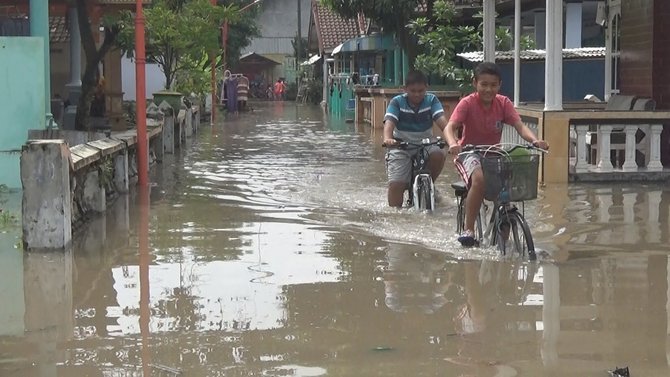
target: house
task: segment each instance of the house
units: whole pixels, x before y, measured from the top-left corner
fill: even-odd
[[[261,7],[257,22],[260,29],[260,36],[253,39],[248,47],[243,49],[239,64],[232,69],[236,72],[244,71],[252,82],[272,83],[279,78],[284,78],[289,82],[295,82],[296,72],[295,51],[293,47],[293,42],[298,34],[298,13],[300,13],[302,38],[306,38],[308,34],[310,0],[277,0],[267,1],[260,2],[257,6]],[[253,61],[252,65],[248,64]]]
[[[0,87],[16,89],[3,91],[0,95],[0,112],[6,120],[5,135],[0,143],[0,171],[8,173],[2,175],[0,182],[14,188],[20,188],[18,152],[27,139],[29,129],[43,129],[51,125],[54,118],[59,126],[67,125],[68,114],[73,118],[73,107],[68,113],[62,106],[67,98],[72,105],[77,103],[81,85],[82,68],[84,64],[76,12],[67,0],[56,0],[33,2],[26,0],[0,0],[0,42],[3,46],[0,56],[0,69],[8,73],[0,79]],[[116,52],[108,55],[102,65],[105,81],[106,113],[114,128],[124,127],[121,106],[122,95],[121,84],[120,54]],[[94,35],[98,44],[100,22],[103,16],[124,9],[133,9],[136,0],[97,0],[89,6],[89,17]],[[142,0],[148,4],[151,0]]]

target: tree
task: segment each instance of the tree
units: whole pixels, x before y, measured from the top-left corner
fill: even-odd
[[[178,73],[193,69],[193,62],[200,62],[203,56],[220,51],[220,27],[225,19],[232,20],[236,15],[238,9],[234,6],[214,6],[207,0],[154,0],[151,7],[145,11],[146,53],[147,61],[158,65],[165,76],[165,89],[172,89]],[[134,49],[134,24],[129,22],[125,26],[119,43],[126,52],[132,56]]]
[[[234,22],[229,22],[229,27],[226,48],[226,67],[236,67],[243,49],[250,45],[252,39],[261,35],[257,22],[257,18],[261,7],[257,5],[247,8],[238,14]],[[223,1],[219,0],[219,4],[233,5],[240,8],[249,4],[251,0],[231,0]]]
[[[129,17],[129,13],[125,12],[112,16],[105,16],[102,23],[104,30],[104,38],[99,48],[96,44],[89,18],[89,11],[86,0],[73,0],[76,7],[82,44],[85,55],[86,64],[82,80],[81,93],[77,107],[77,111],[75,119],[75,129],[80,130],[84,130],[88,128],[90,113],[90,109],[93,98],[94,91],[97,84],[96,79],[98,67],[103,60],[105,56],[115,45],[117,38],[121,32],[123,23],[122,20]]]
[[[425,20],[431,21],[435,13],[433,9],[434,0],[320,0],[322,4],[328,6],[341,16],[347,18],[355,18],[362,12],[365,16],[370,18],[388,33],[395,33],[398,40],[399,44],[408,55],[410,67],[413,67],[418,52],[417,47],[416,40],[411,34],[407,26],[410,22],[418,17],[421,9],[426,9],[425,14],[431,16]]]
[[[454,4],[447,0],[435,0],[434,5],[433,18],[419,17],[409,23],[409,28],[418,38],[418,42],[423,50],[416,60],[416,68],[430,74],[435,74],[444,78],[448,81],[462,86],[469,85],[472,76],[469,70],[459,68],[455,63],[457,53],[483,50],[483,42],[482,38],[483,22],[476,26],[453,25],[453,20],[457,13]],[[496,31],[496,50],[507,50],[513,48],[513,39],[508,28],[498,27]],[[534,47],[533,41],[527,37],[523,37],[521,44],[521,49],[526,50]],[[483,19],[481,12],[473,17]]]
[[[296,35],[291,42],[294,52],[293,56],[296,56],[298,59],[298,64],[305,58],[308,56],[308,40],[305,38],[301,38],[300,48],[301,52],[298,52],[298,38],[300,38]]]

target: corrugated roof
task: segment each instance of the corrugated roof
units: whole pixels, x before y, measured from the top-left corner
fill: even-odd
[[[585,48],[563,49],[563,59],[587,59],[604,58],[606,55],[606,51],[605,47]],[[521,60],[530,61],[535,61],[544,60],[546,55],[546,50],[528,50],[526,51],[521,51],[520,56]],[[477,51],[457,54],[459,57],[472,62],[483,62],[483,51]],[[496,51],[496,61],[509,61],[514,60],[514,50],[508,51]]]
[[[258,37],[253,39],[248,47],[244,48],[244,53],[253,52],[260,54],[283,54],[294,55],[294,51],[292,43],[293,38],[287,37]]]
[[[319,4],[316,0],[313,3],[313,12],[316,25],[320,48],[328,52],[332,51],[334,48],[345,41],[358,36],[360,32],[359,27],[360,25],[356,19],[347,19],[343,18],[327,7]]]

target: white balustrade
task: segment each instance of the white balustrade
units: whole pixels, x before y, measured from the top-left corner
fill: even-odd
[[[659,171],[663,169],[663,166],[661,162],[661,134],[663,130],[663,125],[651,125],[650,153],[650,157],[649,162],[647,166],[647,170],[652,171]]]
[[[598,169],[603,172],[608,172],[613,170],[613,166],[610,159],[611,141],[611,134],[614,126],[608,125],[603,125],[598,127],[598,153],[600,157],[598,163]]]
[[[624,125],[620,124],[614,125],[600,124],[593,130],[593,126],[583,125],[573,125],[570,134],[571,151],[574,151],[571,160],[575,173],[588,173],[611,172],[619,169],[618,159],[622,153],[624,159],[619,171],[628,172],[635,172],[640,170],[637,161],[637,151],[645,156],[644,162],[646,171],[660,171],[664,169],[661,160],[660,146],[661,142],[660,136],[663,129],[663,125],[642,125],[630,124]],[[611,155],[612,150],[617,153],[617,161],[616,166],[612,164]],[[637,136],[639,130],[645,134],[643,139],[638,142]],[[589,156],[589,145],[592,155],[595,151],[595,158]],[[625,143],[620,139],[625,134]]]

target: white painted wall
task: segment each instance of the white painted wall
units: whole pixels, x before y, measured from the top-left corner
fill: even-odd
[[[132,101],[136,100],[135,61],[123,55],[121,63],[122,77],[122,90],[124,93],[124,100],[128,100]],[[165,85],[165,80],[164,75],[157,64],[146,64],[146,92],[147,98],[153,98],[152,94],[163,89]]]

